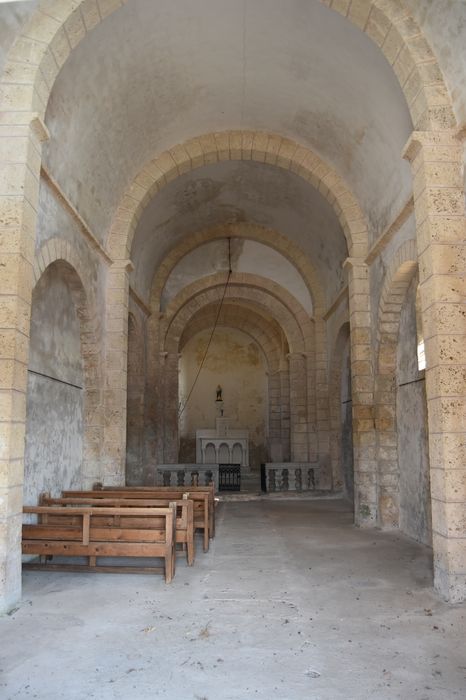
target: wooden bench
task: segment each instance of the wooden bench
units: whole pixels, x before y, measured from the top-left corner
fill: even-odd
[[[160,492],[165,494],[178,493],[188,493],[192,495],[199,493],[207,493],[209,497],[209,538],[215,538],[215,486],[212,481],[208,486],[184,486],[180,487],[172,486],[127,486],[123,487],[107,486],[103,486],[99,483],[94,484],[94,490],[110,491],[114,492],[119,491],[138,493]]]
[[[194,503],[185,493],[182,499],[177,500],[164,498],[146,498],[134,499],[130,497],[114,497],[109,493],[101,497],[84,496],[77,491],[75,495],[59,498],[53,498],[47,493],[40,494],[39,505],[46,506],[64,506],[113,507],[168,507],[172,501],[176,506],[176,543],[181,544],[186,551],[187,562],[189,566],[193,565],[195,557],[194,522]],[[53,516],[49,516],[47,521],[51,522]],[[93,520],[97,523],[97,514]]]
[[[175,572],[176,504],[172,502],[168,508],[123,507],[29,506],[23,508],[24,513],[37,515],[40,521],[36,524],[23,524],[22,554],[38,555],[42,558],[39,563],[31,562],[24,564],[25,568],[81,571],[85,570],[103,572],[130,572],[145,573],[164,572],[167,584],[171,581]],[[150,567],[97,565],[97,557],[160,557],[164,559],[164,567]],[[87,557],[88,565],[46,563],[46,557],[59,556],[70,557]]]
[[[173,487],[100,487],[85,491],[63,491],[62,497],[73,497],[79,494],[90,497],[116,497],[125,498],[130,497],[134,499],[156,498],[181,499],[185,493],[193,501],[194,513],[194,528],[203,531],[203,548],[206,553],[209,548],[209,539],[215,535],[215,505],[213,484],[207,487],[193,487],[177,489]]]

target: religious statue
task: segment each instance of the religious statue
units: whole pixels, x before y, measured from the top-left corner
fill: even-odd
[[[222,398],[222,387],[219,385],[218,384],[216,391],[216,401],[220,402],[220,401],[224,400]]]

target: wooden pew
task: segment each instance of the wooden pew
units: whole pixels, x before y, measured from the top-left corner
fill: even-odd
[[[148,567],[97,565],[97,557],[160,557],[164,559],[165,580],[168,584],[174,576],[176,555],[176,504],[171,502],[169,507],[160,508],[128,507],[98,507],[24,506],[23,513],[38,515],[41,521],[36,524],[23,524],[22,550],[24,554],[40,555],[41,563],[30,562],[22,565],[26,568],[81,571],[154,573],[161,571],[160,567]],[[56,555],[71,557],[88,557],[88,565],[44,563],[42,558]]]
[[[173,486],[127,486],[123,487],[107,486],[103,486],[99,483],[94,484],[94,490],[113,491],[135,492],[147,493],[153,491],[157,491],[168,494],[174,492],[195,494],[196,493],[208,493],[209,497],[209,538],[215,538],[215,486],[212,481],[208,486],[185,486],[181,487]]]
[[[203,530],[203,548],[206,553],[209,548],[209,539],[215,535],[215,520],[214,511],[215,505],[213,483],[210,487],[182,487],[178,488],[172,487],[100,487],[93,490],[75,491],[62,491],[62,497],[73,497],[79,494],[89,497],[108,497],[111,493],[111,497],[125,498],[130,497],[134,499],[157,498],[180,499],[185,493],[193,501],[194,513],[194,528]]]
[[[48,506],[94,506],[99,508],[106,507],[168,507],[172,501],[176,506],[176,544],[182,544],[186,552],[187,562],[189,566],[193,565],[195,557],[194,516],[193,501],[188,498],[187,494],[184,494],[182,499],[177,500],[164,498],[153,499],[149,498],[139,499],[114,497],[109,493],[102,498],[98,497],[83,496],[78,491],[77,495],[58,498],[53,498],[47,493],[40,494],[39,505]],[[52,522],[53,515],[48,515],[48,522]],[[97,514],[92,522],[97,523]]]

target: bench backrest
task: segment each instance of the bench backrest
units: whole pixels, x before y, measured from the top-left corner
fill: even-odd
[[[85,497],[97,499],[102,499],[110,497],[124,500],[129,499],[138,500],[164,498],[170,500],[177,500],[181,499],[185,496],[195,503],[194,508],[200,508],[199,504],[207,504],[208,509],[213,508],[214,504],[210,490],[204,490],[194,491],[191,489],[178,489],[170,488],[165,490],[164,487],[151,487],[150,490],[148,488],[143,491],[133,489],[129,490],[124,488],[112,490],[86,490],[62,491],[62,498],[70,498]]]
[[[193,503],[185,493],[182,498],[175,501],[168,499],[149,499],[151,498],[140,499],[104,497],[104,498],[88,496],[76,495],[72,497],[52,498],[48,494],[44,493],[40,495],[39,504],[43,506],[81,506],[96,507],[100,509],[107,507],[129,507],[134,508],[149,507],[154,508],[169,507],[171,503],[175,503],[176,509],[176,523],[177,529],[186,529],[193,518]]]
[[[55,505],[43,506],[24,506],[23,513],[37,515],[42,521],[38,524],[23,524],[23,538],[33,537],[46,540],[57,539],[79,541],[83,544],[87,544],[91,541],[111,541],[142,542],[146,541],[172,543],[174,539],[176,516],[176,505],[173,501],[169,506],[157,508],[133,507],[100,507],[74,506],[60,507]]]

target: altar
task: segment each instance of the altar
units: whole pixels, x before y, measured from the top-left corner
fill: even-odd
[[[201,464],[239,465],[242,467],[249,467],[249,430],[230,428],[230,419],[222,416],[216,417],[216,424],[215,428],[209,429],[200,429],[196,431],[196,463]]]

